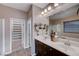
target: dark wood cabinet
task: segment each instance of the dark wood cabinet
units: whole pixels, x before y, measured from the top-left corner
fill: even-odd
[[[44,56],[42,55],[47,56],[48,52],[47,51],[47,46],[40,42],[36,40],[35,41],[35,50],[37,55],[40,56]]]
[[[67,55],[51,47],[37,40],[35,40],[35,51],[37,56],[67,56]]]

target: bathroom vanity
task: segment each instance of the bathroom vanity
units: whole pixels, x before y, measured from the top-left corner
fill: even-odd
[[[67,56],[67,55],[59,51],[54,48],[51,47],[37,40],[35,40],[35,51],[37,56]]]
[[[46,38],[46,40],[43,36],[39,36],[37,37],[36,35],[35,40],[35,52],[37,56],[79,56],[79,42],[71,41],[70,41],[70,45],[67,40],[70,40],[72,38],[70,38],[66,39],[66,40],[63,38],[58,38],[58,41],[54,42],[49,39],[51,38]],[[68,47],[68,45],[69,45],[69,46]]]

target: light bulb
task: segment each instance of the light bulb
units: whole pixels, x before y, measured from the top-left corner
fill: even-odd
[[[44,13],[45,12],[41,12],[42,16]]]
[[[57,3],[55,3],[54,6],[56,7],[60,4]]]
[[[51,10],[52,9],[50,5],[48,8],[48,10]]]
[[[45,9],[44,11],[46,14],[47,10],[47,9]]]

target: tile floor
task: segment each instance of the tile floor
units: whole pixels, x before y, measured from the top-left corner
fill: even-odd
[[[5,55],[8,56],[31,56],[31,52],[30,48],[25,48],[27,49],[23,49],[10,53],[12,54]]]

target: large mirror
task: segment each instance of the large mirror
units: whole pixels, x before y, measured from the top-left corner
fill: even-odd
[[[50,38],[52,36],[53,37],[62,37],[64,35],[65,36],[72,37],[76,37],[78,36],[74,34],[75,32],[78,33],[79,31],[79,17],[77,13],[77,11],[79,7],[78,8],[79,5],[75,5],[77,6],[74,6],[66,10],[59,12],[55,14],[50,15],[49,18],[49,28]],[[51,34],[52,34],[53,35],[51,35]]]

